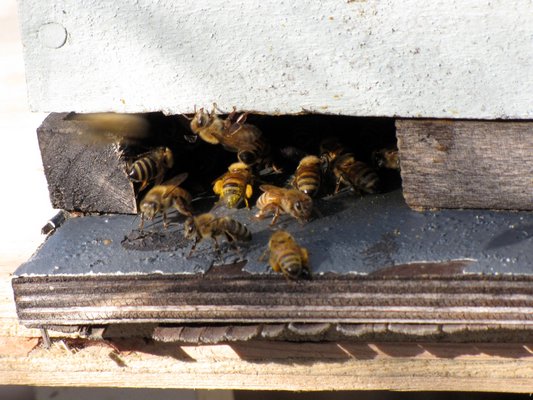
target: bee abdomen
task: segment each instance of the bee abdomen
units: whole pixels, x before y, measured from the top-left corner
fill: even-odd
[[[302,266],[301,258],[296,252],[292,251],[287,251],[279,256],[279,263],[281,270],[286,272],[290,276],[294,277],[298,276]]]
[[[251,241],[252,237],[251,233],[248,228],[241,223],[231,218],[227,217],[223,217],[223,223],[225,232],[232,237],[233,240],[244,241]]]
[[[360,161],[357,161],[354,166],[352,170],[352,175],[351,177],[353,185],[369,193],[375,193],[379,191],[380,185],[380,180],[376,172],[370,167],[366,164]]]
[[[316,195],[319,189],[320,185],[320,172],[315,170],[315,168],[302,168],[297,171],[296,178],[296,188],[302,192],[312,196]]]
[[[260,210],[266,207],[269,202],[268,197],[267,199],[268,193],[264,192],[266,193],[261,194],[257,200],[256,203],[256,207]]]
[[[157,176],[158,170],[157,172],[158,166],[155,160],[150,157],[144,157],[134,162],[129,172],[129,177],[134,181],[139,181],[150,180]]]

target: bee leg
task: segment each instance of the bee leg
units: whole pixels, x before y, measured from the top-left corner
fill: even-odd
[[[263,252],[259,258],[258,261],[260,262],[264,261],[264,260],[266,257],[269,250],[268,246]]]
[[[190,258],[193,253],[194,252],[199,241],[199,240],[200,239],[196,238],[187,257],[188,258]]]
[[[336,181],[336,186],[334,192],[334,194],[337,194],[339,192],[341,181],[342,178],[340,176]]]
[[[272,226],[276,223],[278,219],[280,214],[280,210],[278,206],[277,208],[276,206],[273,218],[270,224],[270,226]]]
[[[216,253],[219,260],[222,261],[222,255],[218,241],[215,236],[212,236],[212,238],[214,242],[214,248]]]
[[[167,229],[169,225],[167,218],[166,210],[162,212],[163,220],[163,225],[164,229]]]
[[[173,205],[174,208],[181,214],[185,216],[190,217],[192,216],[191,208],[190,205],[183,201],[183,199],[179,198],[177,199],[176,199]]]
[[[139,228],[140,231],[143,231],[144,225],[144,213],[141,213],[141,220]]]
[[[144,190],[148,184],[148,181],[147,180],[143,180],[140,187],[139,186],[138,192],[140,192]]]
[[[302,261],[302,267],[305,271],[309,279],[312,279],[312,274],[308,262],[309,264],[309,257],[308,252],[306,248],[300,248],[300,253]]]

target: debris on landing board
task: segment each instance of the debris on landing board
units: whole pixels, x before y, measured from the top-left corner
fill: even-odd
[[[360,197],[345,193],[316,201],[315,206],[321,216],[303,225],[284,215],[275,227],[269,226],[270,219],[258,221],[253,218],[254,210],[243,209],[233,210],[230,216],[243,223],[251,230],[253,237],[251,243],[241,245],[238,252],[222,244],[222,253],[217,255],[210,240],[201,241],[192,257],[187,258],[192,243],[185,240],[182,233],[184,218],[176,213],[170,214],[171,223],[168,230],[164,230],[160,218],[146,224],[143,232],[138,231],[139,220],[136,216],[124,215],[89,216],[67,220],[44,244],[32,258],[15,272],[16,276],[76,275],[99,274],[199,274],[207,272],[212,265],[226,265],[245,260],[244,271],[254,274],[271,273],[265,261],[259,261],[273,230],[284,229],[290,232],[300,244],[309,250],[311,269],[314,275],[328,273],[385,276],[480,274],[496,275],[503,274],[533,275],[533,253],[530,248],[533,237],[533,212],[497,212],[482,210],[451,210],[419,212],[412,211],[405,203],[401,190],[390,193]]]

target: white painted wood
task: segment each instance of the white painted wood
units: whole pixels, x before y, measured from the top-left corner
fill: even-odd
[[[533,118],[533,1],[391,0],[310,0],[284,1],[206,0],[199,2],[164,0],[56,0],[52,1],[19,0],[30,102],[34,111],[111,111],[134,112],[160,110],[170,113],[192,112],[194,104],[208,106],[215,100],[222,109],[238,108],[269,113],[297,113],[303,110],[348,115],[456,118]]]

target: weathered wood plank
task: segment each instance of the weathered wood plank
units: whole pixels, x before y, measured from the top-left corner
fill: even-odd
[[[400,120],[396,122],[398,143],[400,154],[404,197],[409,206],[416,209],[451,208],[467,208],[533,210],[533,122],[504,122],[433,120]]]
[[[65,120],[67,113],[53,113],[47,117],[37,131],[44,169],[48,184],[52,207],[71,211],[128,213],[137,213],[137,208],[133,184],[129,181],[126,170],[126,162],[121,156],[116,144],[111,143],[94,146],[87,143],[79,138],[85,133],[83,125],[74,121]]]
[[[294,284],[279,276],[257,276],[245,274],[239,277],[230,275],[216,279],[209,279],[202,276],[172,275],[97,276],[17,277],[13,281],[17,311],[22,323],[29,326],[50,325],[74,325],[120,323],[262,323],[327,323],[323,325],[292,326],[292,331],[313,332],[329,328],[328,323],[409,323],[436,324],[443,323],[510,324],[533,325],[533,290],[530,276],[519,277],[460,275],[448,278],[430,277],[412,277],[408,279],[389,278],[383,279],[353,276],[319,276],[304,284]],[[194,341],[203,334],[202,328],[191,328],[179,334]]]
[[[75,341],[56,339],[49,351],[37,346],[29,355],[4,353],[0,354],[0,373],[2,384],[21,384],[55,386],[134,387],[229,389],[308,390],[435,390],[517,392],[531,392],[533,388],[533,366],[532,345],[528,343],[504,344],[434,344],[425,342],[415,343],[308,343],[262,342],[236,343],[229,345],[189,346],[127,341],[109,343],[97,341]]]
[[[530,1],[477,3],[443,0],[422,3],[414,0],[289,2],[209,1],[188,7],[177,6],[173,0],[98,3],[94,0],[64,0],[53,7],[36,0],[19,0],[30,102],[33,110],[87,112],[96,111],[142,112],[163,110],[172,113],[191,112],[194,105],[208,106],[215,100],[222,109],[238,108],[268,113],[297,113],[304,110],[347,115],[459,118],[533,118],[530,98],[533,91],[531,36],[533,32],[533,17]],[[86,10],[92,10],[89,19]]]

